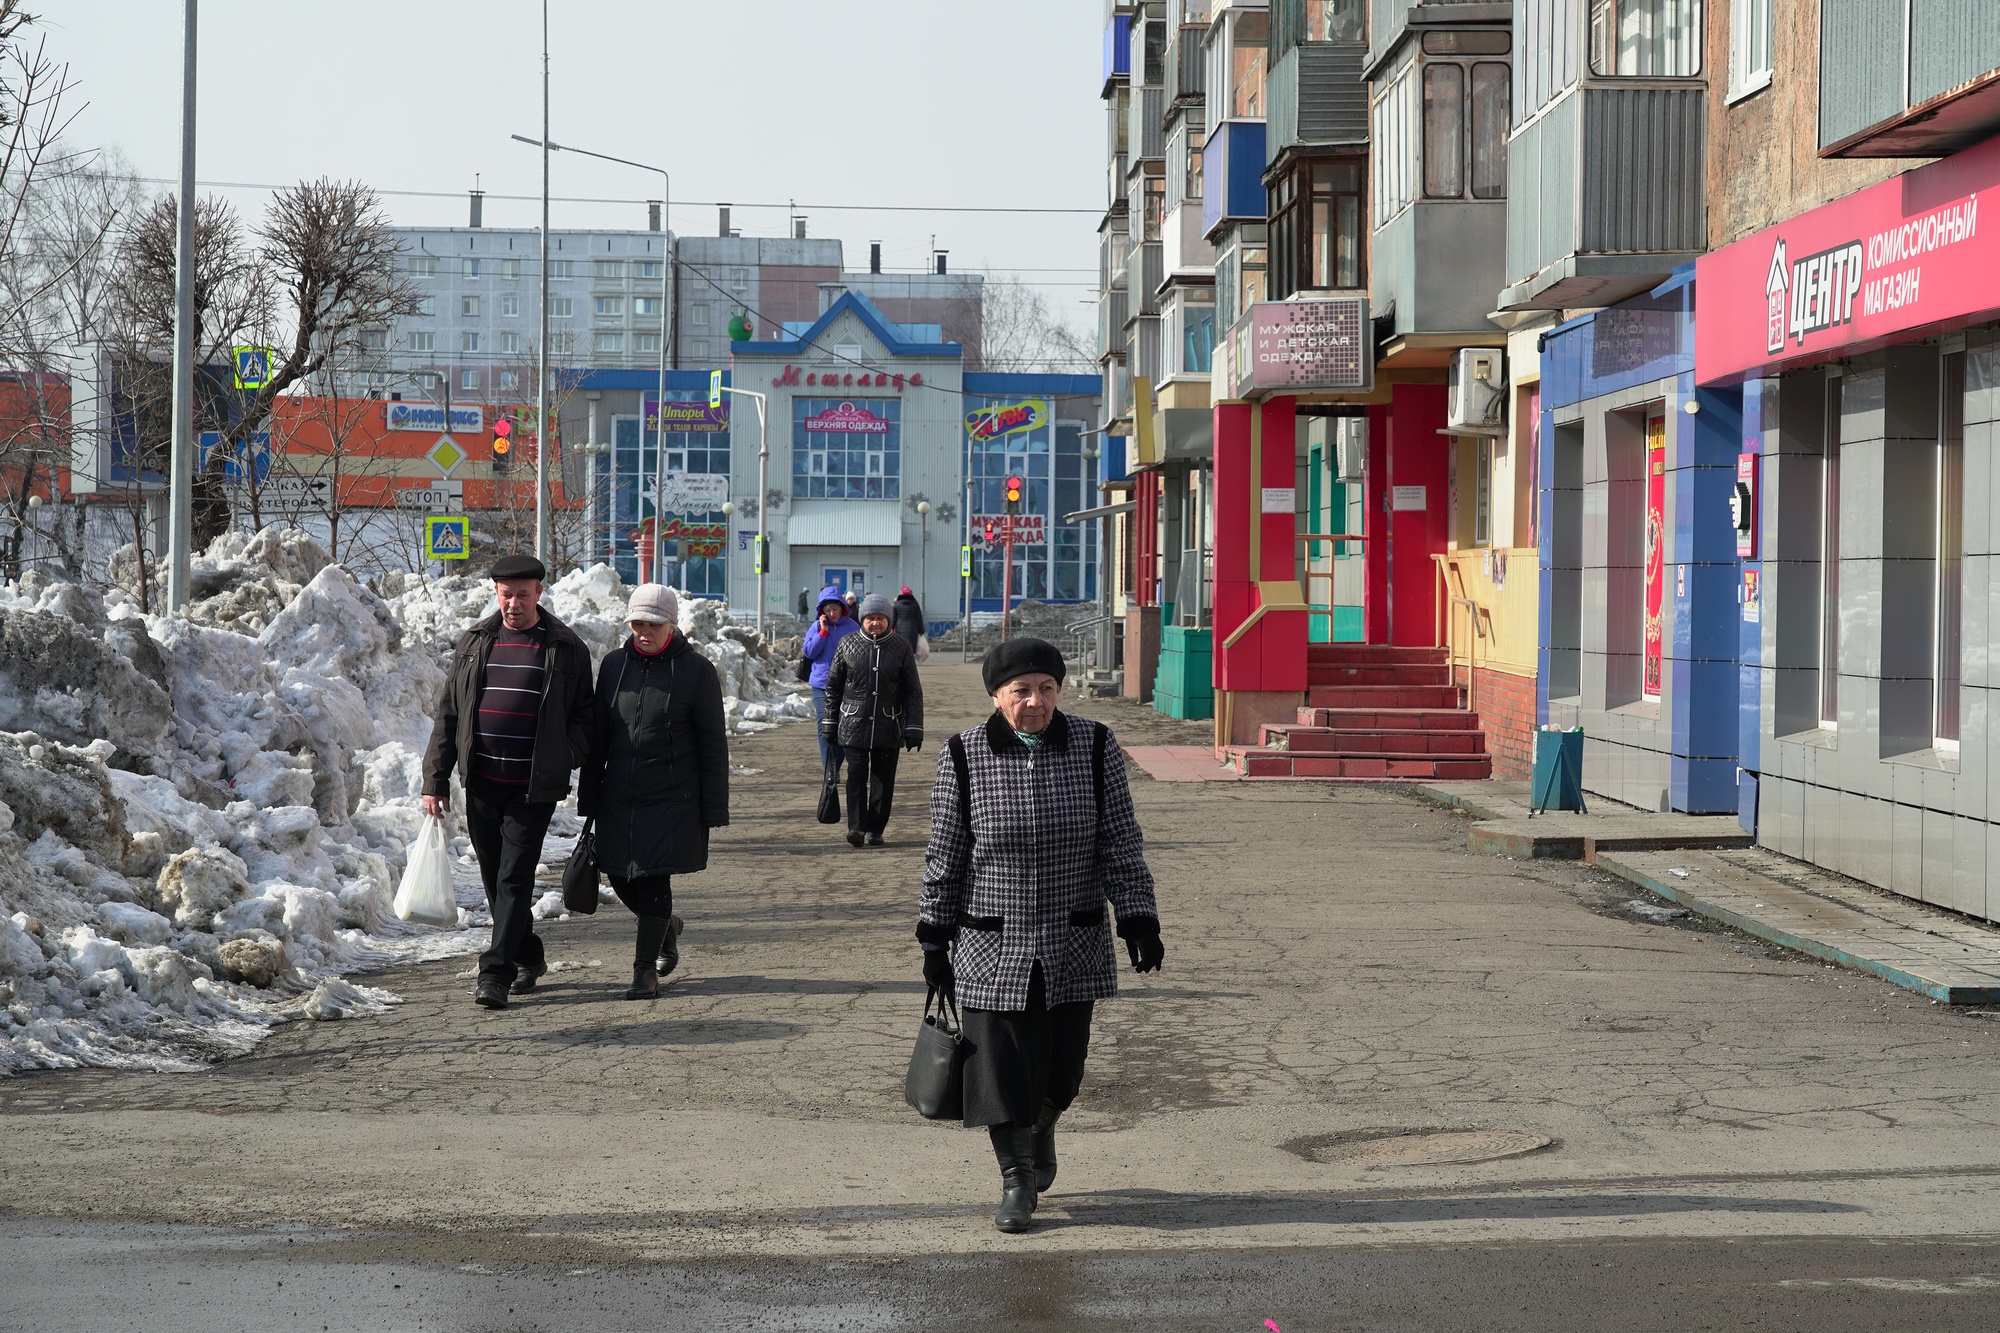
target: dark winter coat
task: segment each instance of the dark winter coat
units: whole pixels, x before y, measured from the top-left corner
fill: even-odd
[[[811,665],[808,684],[815,689],[825,689],[837,649],[844,640],[859,630],[859,626],[838,588],[829,586],[822,590],[820,599],[815,608],[815,617],[830,601],[840,605],[844,613],[841,619],[826,629],[816,618],[804,636],[802,654]]]
[[[592,713],[591,668],[588,650],[574,632],[541,606],[538,623],[547,627],[548,638],[543,689],[526,800],[537,803],[561,801],[570,791],[570,772],[584,763],[590,750]],[[424,759],[422,794],[448,799],[453,768],[469,775],[476,735],[479,701],[486,664],[502,623],[497,611],[462,633],[454,651]]]
[[[596,819],[597,865],[608,874],[629,878],[698,872],[707,866],[709,830],[729,824],[727,731],[721,690],[715,667],[678,632],[660,654],[648,658],[628,644],[606,656],[598,673],[594,741],[579,787],[578,814]]]
[[[1101,723],[1057,712],[1032,752],[997,711],[985,724],[957,736],[967,767],[962,783],[951,744],[942,747],[930,808],[932,830],[926,856],[917,935],[928,942],[954,941],[957,999],[970,1008],[1013,1011],[1025,1009],[1033,964],[1041,962],[1049,1005],[1112,997],[1117,990],[1113,937],[1105,899],[1115,907],[1121,929],[1146,918],[1158,929],[1154,882],[1146,863],[1121,749]],[[1094,753],[1102,732],[1102,761]]]
[[[926,625],[920,605],[912,594],[899,594],[895,599],[892,610],[892,629],[909,641],[914,649],[920,636],[926,633]]]
[[[843,747],[868,750],[901,748],[910,734],[920,741],[923,725],[922,687],[911,643],[892,631],[875,638],[864,632],[850,636],[841,643],[826,685],[826,718],[837,719],[837,741]]]

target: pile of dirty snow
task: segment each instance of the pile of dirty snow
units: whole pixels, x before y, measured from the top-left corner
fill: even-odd
[[[442,930],[400,923],[389,908],[405,849],[421,827],[421,761],[449,653],[459,634],[493,609],[490,582],[471,579],[358,581],[299,533],[270,529],[221,538],[198,564],[189,616],[174,620],[142,614],[116,575],[107,594],[33,574],[0,591],[0,1071],[83,1065],[182,1070],[249,1049],[274,1023],[382,1012],[397,997],[342,977],[399,960],[440,958],[484,947],[485,903],[465,836],[454,829],[459,926]],[[786,660],[712,602],[686,601],[681,629],[719,667],[733,731],[750,732],[812,711]],[[620,643],[627,589],[602,565],[551,584],[545,604],[599,655]],[[543,855],[551,862],[566,852],[577,820],[562,812]]]

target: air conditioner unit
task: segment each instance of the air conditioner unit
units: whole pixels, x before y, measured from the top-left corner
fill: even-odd
[[[1495,348],[1465,348],[1459,350],[1448,370],[1448,431],[1475,434],[1501,434],[1505,428],[1505,403],[1507,390],[1504,353]]]
[[[1340,419],[1337,424],[1339,478],[1343,481],[1358,481],[1364,478],[1368,443],[1366,419]]]

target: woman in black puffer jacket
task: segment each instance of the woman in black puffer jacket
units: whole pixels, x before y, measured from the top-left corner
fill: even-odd
[[[721,688],[713,665],[677,631],[677,597],[673,588],[647,583],[634,591],[627,611],[631,639],[603,659],[597,681],[594,742],[579,785],[578,813],[596,820],[596,860],[620,898],[639,918],[633,980],[626,999],[657,998],[661,972],[671,971],[678,957],[671,876],[699,872],[707,866],[709,830],[728,825],[728,748]]]

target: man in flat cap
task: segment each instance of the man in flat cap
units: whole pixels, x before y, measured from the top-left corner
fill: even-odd
[[[510,554],[490,568],[499,609],[464,632],[455,649],[424,761],[423,806],[428,815],[448,811],[454,766],[465,788],[467,830],[478,860],[492,919],[492,946],[481,955],[475,1001],[486,1008],[505,1009],[509,994],[527,994],[547,970],[542,940],[533,933],[531,911],[543,841],[556,804],[569,794],[571,772],[589,756],[593,702],[591,663],[584,642],[540,604],[546,571],[537,558]]]

